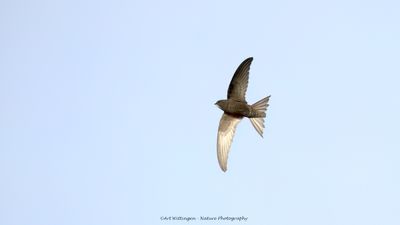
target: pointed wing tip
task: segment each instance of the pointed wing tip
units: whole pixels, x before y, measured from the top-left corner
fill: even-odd
[[[220,165],[221,170],[225,173],[227,171],[227,167],[222,165]]]

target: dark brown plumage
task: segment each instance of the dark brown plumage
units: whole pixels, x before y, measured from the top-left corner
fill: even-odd
[[[243,61],[239,66],[234,74],[229,86],[226,100],[220,100],[215,103],[218,107],[224,111],[224,113],[221,118],[218,130],[217,147],[217,154],[220,167],[225,172],[227,169],[227,161],[230,148],[237,124],[240,122],[243,117],[248,117],[254,127],[261,136],[263,135],[264,122],[264,118],[266,115],[266,110],[268,106],[269,96],[260,100],[252,105],[247,104],[245,96],[248,85],[250,65],[251,65],[253,58],[251,57]]]

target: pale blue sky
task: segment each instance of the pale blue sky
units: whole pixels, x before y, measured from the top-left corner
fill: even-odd
[[[249,216],[247,224],[308,225],[400,224],[400,146],[399,142],[400,112],[400,3],[396,1],[200,1],[12,1],[2,0],[0,7],[0,225],[19,225],[184,224],[160,221],[159,216]],[[216,134],[221,112],[213,103],[225,97],[231,76],[240,62],[250,56],[254,56],[247,95],[249,103],[271,94],[264,139],[260,138],[247,119],[239,124],[230,155],[227,173],[221,173],[216,158]],[[197,220],[194,224],[208,224]]]

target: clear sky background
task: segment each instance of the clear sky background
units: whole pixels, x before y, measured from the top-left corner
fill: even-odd
[[[19,225],[186,224],[186,222],[161,221],[160,216],[249,216],[248,222],[239,224],[309,225],[400,224],[400,100],[400,1],[196,1],[15,1],[1,0],[0,8],[0,225]],[[230,79],[238,65],[249,56],[254,56],[247,95],[251,103],[271,94],[264,138],[260,137],[246,118],[239,124],[230,154],[227,174],[220,171],[216,156],[216,134],[222,111],[213,105],[217,100],[225,98]],[[191,224],[209,224],[198,220]]]

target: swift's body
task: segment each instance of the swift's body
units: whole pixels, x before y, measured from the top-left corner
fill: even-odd
[[[220,167],[224,172],[227,170],[227,164],[228,156],[236,127],[243,117],[248,117],[254,127],[261,136],[263,135],[264,124],[264,120],[270,96],[266,97],[251,105],[247,103],[245,96],[248,84],[249,72],[250,66],[253,59],[252,56],[242,62],[237,69],[229,85],[227,99],[225,100],[220,100],[215,103],[224,112],[220,121],[217,140],[217,154]]]

